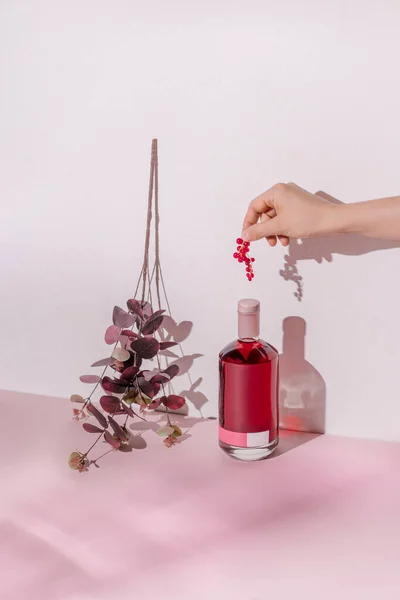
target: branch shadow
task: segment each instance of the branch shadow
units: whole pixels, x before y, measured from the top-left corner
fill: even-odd
[[[189,411],[188,402],[196,409],[202,419],[203,417],[202,410],[208,399],[199,388],[203,382],[203,378],[199,377],[194,383],[191,374],[191,370],[196,359],[200,358],[204,355],[197,353],[186,355],[183,350],[182,344],[191,334],[193,327],[193,322],[189,321],[184,321],[177,323],[170,315],[164,316],[162,327],[160,331],[162,339],[167,342],[171,341],[177,344],[172,351],[168,349],[161,352],[168,366],[176,365],[179,369],[179,373],[173,381],[167,385],[169,393],[176,393],[175,388],[178,382],[181,386],[181,377],[186,376],[188,385],[177,394],[185,398],[186,402],[182,409],[170,412],[174,414],[188,415]],[[165,408],[161,405],[157,410],[160,412],[165,412]],[[176,354],[175,348],[179,349],[180,356]],[[171,363],[168,359],[172,359]]]
[[[305,260],[314,260],[320,264],[324,261],[328,262],[332,262],[335,254],[350,256],[359,256],[378,251],[391,249],[400,248],[400,242],[396,241],[384,240],[363,237],[358,235],[349,234],[328,237],[314,238],[310,238],[299,240],[292,240],[289,245],[289,251],[284,258],[284,267],[279,272],[280,276],[286,281],[291,281],[295,283],[296,287],[294,294],[298,301],[303,300],[303,279],[299,272],[298,263]],[[342,202],[322,191],[317,191],[316,195],[334,204],[343,204]]]

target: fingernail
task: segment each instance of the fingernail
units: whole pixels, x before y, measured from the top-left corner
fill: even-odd
[[[242,239],[245,241],[250,241],[250,236],[248,232],[249,231],[244,231],[242,235]]]

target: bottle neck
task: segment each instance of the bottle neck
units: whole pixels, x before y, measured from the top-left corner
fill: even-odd
[[[240,340],[244,341],[249,340],[253,341],[259,339],[260,331],[260,314],[258,310],[257,312],[249,314],[238,313],[238,336]]]

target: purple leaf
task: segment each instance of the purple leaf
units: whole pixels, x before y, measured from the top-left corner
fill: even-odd
[[[107,329],[105,333],[105,340],[106,344],[111,345],[117,342],[119,338],[120,332],[120,328],[115,326],[116,325],[112,325],[107,328]]]
[[[121,308],[115,305],[113,312],[113,321],[114,325],[120,328],[128,328],[132,326],[135,320],[135,316],[126,312]]]
[[[160,345],[160,350],[165,350],[178,345],[177,342],[167,341],[165,342],[161,342]]]
[[[121,394],[124,393],[126,388],[128,384],[117,379],[112,379],[106,376],[102,378],[101,385],[106,392],[117,394]]]
[[[137,381],[140,388],[143,393],[149,398],[153,398],[158,392],[160,388],[160,384],[154,384],[148,381],[143,378],[139,378]]]
[[[166,310],[159,310],[152,314],[144,325],[141,332],[145,335],[152,334],[159,329],[163,321],[163,314]]]
[[[136,333],[129,329],[124,329],[121,331],[121,335],[132,339],[136,339],[139,337]]]
[[[165,373],[169,376],[171,380],[178,375],[179,371],[179,367],[176,365],[172,364],[163,371]]]
[[[90,384],[94,384],[100,381],[100,377],[96,375],[84,375],[80,377],[80,381],[84,383]]]
[[[107,423],[105,416],[91,403],[87,405],[87,411],[96,418],[96,419],[103,428],[106,428],[108,424]]]
[[[167,408],[171,409],[172,410],[178,410],[183,407],[185,403],[185,399],[181,396],[175,395],[171,394],[173,395],[169,395],[166,399],[164,396],[163,402]]]
[[[100,359],[102,360],[97,361],[90,366],[92,367],[101,367],[111,365],[114,361],[115,360],[111,357],[107,357],[109,358]]]
[[[152,307],[150,303],[146,301],[145,301],[141,303],[142,310],[145,318],[149,318],[152,315],[153,311]]]
[[[129,310],[130,311],[134,314],[139,316],[139,317],[143,318],[143,312],[140,303],[135,299],[131,299],[127,301],[127,306]]]
[[[109,431],[105,431],[104,434],[104,438],[106,442],[110,444],[113,448],[118,449],[119,449],[120,445],[121,445],[120,441],[114,438]]]
[[[139,371],[139,368],[135,366],[131,366],[122,371],[121,376],[122,379],[129,382],[133,381]]]
[[[141,358],[146,359],[150,359],[154,357],[158,352],[160,347],[160,343],[156,339],[151,336],[147,336],[136,340],[131,343],[131,349],[137,353]]]
[[[110,416],[108,419],[110,425],[114,431],[115,434],[120,441],[127,441],[128,438],[127,435],[123,429],[114,418]]]
[[[128,406],[122,403],[121,405],[123,409],[122,413],[123,412],[126,413],[128,415],[132,418],[136,417],[135,416],[135,414],[132,409]]]
[[[154,400],[148,405],[148,409],[155,410],[157,410],[159,407],[164,398],[166,398],[165,396],[159,399]]]
[[[120,401],[117,397],[105,395],[100,398],[100,404],[104,411],[105,411],[112,414],[116,412],[120,407]]]
[[[170,378],[168,374],[166,373],[158,373],[154,375],[150,380],[151,383],[156,383],[161,384],[168,383],[170,380]]]
[[[83,422],[83,427],[87,432],[92,433],[102,433],[103,431],[103,429],[101,429],[95,425],[85,422],[84,424]]]

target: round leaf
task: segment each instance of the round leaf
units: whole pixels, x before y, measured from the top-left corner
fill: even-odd
[[[104,438],[106,442],[110,444],[113,448],[118,449],[119,449],[120,445],[121,445],[120,441],[114,438],[109,431],[105,431],[104,434]]]
[[[101,367],[111,365],[113,362],[113,358],[111,357],[107,357],[109,358],[100,359],[102,360],[97,361],[90,366],[92,367]]]
[[[160,350],[164,351],[170,348],[178,345],[177,342],[167,341],[160,343]]]
[[[112,414],[119,410],[120,408],[120,400],[113,396],[105,395],[100,398],[100,404],[104,411],[105,411]]]
[[[158,352],[160,348],[160,343],[154,337],[150,336],[146,336],[144,337],[133,341],[131,345],[131,349],[137,353],[141,358],[146,359],[150,359],[154,357]]]
[[[139,337],[138,334],[129,329],[125,329],[121,331],[121,335],[132,339],[136,339]]]
[[[170,425],[166,425],[161,427],[156,431],[157,435],[164,437],[171,435],[174,431],[173,427],[169,426]]]
[[[80,381],[84,383],[90,384],[94,384],[100,381],[100,377],[96,375],[84,375],[80,377]]]
[[[139,317],[143,318],[143,312],[140,303],[135,299],[131,299],[127,301],[127,306],[129,310],[130,311],[134,314],[139,316]]]
[[[76,403],[83,403],[85,402],[84,398],[80,395],[76,394],[74,394],[70,396],[70,401]]]
[[[160,384],[150,382],[141,377],[137,381],[140,388],[143,393],[144,394],[149,398],[154,398],[158,393],[160,389]]]
[[[101,429],[95,425],[85,422],[84,424],[83,422],[83,427],[87,432],[92,433],[102,433],[103,431],[103,429]]]
[[[93,404],[89,403],[87,406],[87,411],[96,418],[96,419],[103,428],[106,428],[108,424],[106,419],[105,417]]]
[[[128,406],[124,404],[121,404],[122,408],[123,408],[123,412],[124,412],[129,416],[132,418],[134,418],[135,414],[132,409]]]
[[[106,376],[102,378],[101,385],[106,392],[108,392],[112,394],[120,394],[124,393],[127,386],[127,384],[124,384],[119,381],[121,380],[116,379],[112,379]]]
[[[120,332],[120,328],[114,325],[110,325],[107,329],[105,333],[105,341],[108,345],[112,345],[118,341]]]
[[[123,362],[127,361],[130,357],[130,353],[126,350],[122,348],[115,348],[112,354],[112,357],[116,360]]]
[[[170,409],[173,410],[178,410],[183,407],[185,403],[185,399],[180,396],[171,394],[164,401],[165,406]]]
[[[162,398],[154,400],[148,405],[148,407],[151,410],[157,410],[159,407],[162,401]]]
[[[120,328],[128,328],[132,326],[135,320],[135,316],[126,312],[121,308],[115,305],[113,312],[113,321],[114,325]]]
[[[176,376],[177,376],[179,372],[179,368],[178,365],[176,365],[172,364],[163,371],[163,373],[165,373],[169,376],[171,380]]]
[[[131,366],[121,372],[121,379],[131,382],[136,376],[139,371],[139,368],[135,366]]]
[[[118,439],[123,442],[127,441],[128,437],[124,430],[123,429],[116,420],[111,417],[111,415],[108,419],[109,423]]]
[[[170,378],[168,374],[166,373],[158,373],[154,375],[150,380],[151,383],[156,383],[161,384],[168,383],[170,380]]]
[[[149,318],[142,328],[142,334],[146,335],[155,333],[161,325],[163,321],[163,316],[164,310],[159,310],[149,317]]]
[[[176,425],[171,425],[174,430],[174,431],[171,435],[176,438],[180,437],[182,434],[182,430]]]

